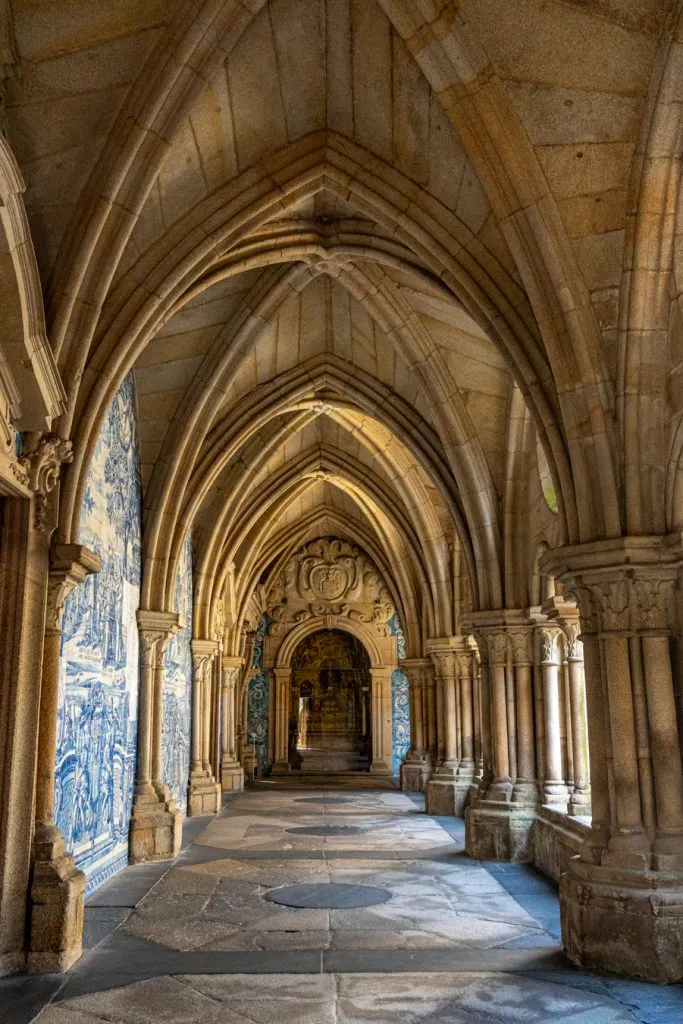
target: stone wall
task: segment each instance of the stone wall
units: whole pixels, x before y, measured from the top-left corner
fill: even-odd
[[[591,827],[586,819],[575,818],[542,806],[534,823],[534,865],[559,884],[560,877],[568,868],[570,859],[579,853],[581,843]]]
[[[163,706],[162,745],[163,753],[163,777],[177,806],[185,813],[187,802],[187,783],[190,765],[192,670],[191,642],[192,638],[193,588],[192,539],[188,534],[177,569],[175,592],[175,609],[183,618],[185,626],[169,643],[165,652]]]
[[[101,556],[101,573],[89,577],[66,601],[63,625],[55,789],[55,819],[78,866],[86,872],[90,892],[128,862],[128,831],[131,809],[135,765],[138,688],[138,633],[135,615],[139,607],[141,560],[141,497],[135,387],[130,374],[119,389],[102,427],[89,470],[80,523],[80,542]]]

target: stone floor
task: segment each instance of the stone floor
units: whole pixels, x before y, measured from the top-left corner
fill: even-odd
[[[475,863],[464,855],[462,821],[424,816],[420,798],[389,790],[300,788],[265,782],[232,800],[220,817],[187,822],[184,851],[177,863],[131,867],[98,891],[86,907],[86,954],[66,977],[0,979],[0,1020],[20,1024],[148,1024],[157,1020],[169,1024],[347,1024],[369,1021],[391,1024],[499,1024],[549,1021],[576,1024],[672,1024],[683,1021],[683,991],[585,974],[572,968],[560,953],[558,899],[552,884],[526,866]],[[328,883],[349,887],[374,886],[391,894],[387,902],[355,909],[294,909],[265,900],[264,895],[285,885],[313,885],[316,902],[325,904]],[[343,825],[361,832],[319,835],[288,830]]]

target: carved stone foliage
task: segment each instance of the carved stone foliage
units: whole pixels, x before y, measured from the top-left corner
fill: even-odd
[[[19,483],[28,487],[35,494],[35,508],[34,525],[37,530],[43,531],[46,527],[47,498],[55,488],[59,479],[62,464],[69,463],[73,460],[72,442],[50,435],[42,435],[34,444],[32,448],[19,458],[18,462],[12,464],[12,471]]]
[[[514,665],[527,665],[532,664],[533,660],[532,631],[530,628],[509,629],[510,644],[511,643]]]
[[[560,644],[560,640],[562,635],[562,630],[557,627],[548,627],[544,626],[539,628],[538,633],[539,638],[541,662],[548,664],[559,664],[562,659]]]
[[[340,539],[321,538],[305,546],[294,555],[274,581],[269,594],[269,614],[273,621],[271,632],[273,636],[283,635],[295,625],[313,617],[329,614],[343,616],[366,625],[382,637],[392,636],[391,622],[396,612],[390,593],[382,577],[374,565],[360,549]]]

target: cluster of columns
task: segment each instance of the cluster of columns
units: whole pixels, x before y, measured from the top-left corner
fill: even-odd
[[[428,640],[426,647],[429,657],[401,662],[410,682],[411,749],[402,767],[403,789],[424,790],[428,813],[463,815],[468,807],[468,849],[472,855],[487,859],[531,859],[531,831],[537,808],[542,804],[577,815],[591,814],[583,655],[579,634],[578,611],[573,602],[553,597],[540,607],[518,612],[481,613],[471,617],[472,634]]]
[[[189,815],[216,814],[221,808],[221,788],[215,777],[211,756],[212,748],[211,742],[214,705],[215,672],[221,672],[221,645],[216,640],[192,640],[193,681],[192,692],[192,722],[190,774],[187,805]]]

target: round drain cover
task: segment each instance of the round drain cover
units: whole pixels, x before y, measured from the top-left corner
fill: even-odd
[[[289,885],[271,891],[263,897],[270,902],[289,907],[303,909],[349,909],[362,908],[382,904],[391,899],[391,894],[388,890],[373,886],[336,883]]]
[[[306,826],[287,828],[286,832],[292,834],[315,836],[344,836],[359,835],[364,833],[365,829],[356,826],[334,825],[325,825],[321,826]]]

